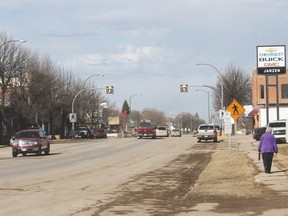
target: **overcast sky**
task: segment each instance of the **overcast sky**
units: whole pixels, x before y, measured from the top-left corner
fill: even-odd
[[[92,77],[89,81],[102,88],[108,85],[114,85],[115,95],[108,96],[111,102],[115,102],[117,107],[121,108],[125,98],[129,104],[131,98],[132,108],[141,111],[146,108],[154,108],[172,116],[182,112],[198,113],[202,119],[207,120],[208,94],[203,91],[194,91],[198,88],[189,88],[189,94],[180,93],[179,88],[180,84],[199,85],[215,85],[217,78],[217,71],[208,66],[194,66],[198,63],[208,63],[216,67],[220,72],[232,64],[250,74],[256,63],[256,45],[287,45],[288,0],[155,0],[28,0],[0,0],[0,21],[1,29],[14,39],[27,39],[25,46],[41,54],[48,54],[55,63],[59,64],[84,80],[94,74],[104,74],[104,77]],[[143,96],[134,96],[136,93]]]

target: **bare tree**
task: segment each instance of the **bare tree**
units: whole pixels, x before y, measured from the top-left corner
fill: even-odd
[[[3,32],[0,35],[0,86],[1,94],[0,117],[1,121],[0,128],[0,135],[1,143],[5,142],[3,139],[5,135],[8,139],[8,131],[10,131],[10,123],[6,115],[8,110],[11,105],[7,96],[7,94],[12,95],[13,92],[12,89],[15,84],[15,80],[19,75],[24,65],[26,54],[26,50],[19,45],[14,43],[14,40],[9,37]]]
[[[71,72],[67,72],[52,62],[47,54],[40,58],[39,53],[33,53],[29,50],[22,47],[16,43],[9,43],[15,40],[10,39],[6,34],[0,32],[0,87],[1,95],[0,110],[1,120],[6,119],[5,114],[8,108],[10,114],[9,118],[16,122],[12,125],[17,125],[17,129],[21,129],[31,124],[44,125],[45,129],[49,129],[47,133],[52,133],[60,128],[63,136],[65,130],[69,129],[70,124],[68,116],[71,111],[71,105],[74,98],[82,89],[83,85],[83,80],[74,78]],[[97,94],[88,91],[82,93],[77,99],[75,103],[75,107],[80,116],[78,124],[85,124],[93,119],[101,103],[108,100],[99,92]],[[107,115],[115,110],[111,103],[111,111],[105,108],[105,112]],[[0,134],[3,134],[2,123],[0,129]]]
[[[223,82],[223,93],[224,97],[223,103],[224,107],[228,107],[231,102],[235,99],[241,104],[243,105],[248,104],[250,104],[252,99],[251,80],[250,75],[244,72],[243,70],[232,65],[230,65],[225,71],[225,72],[221,74],[221,77],[219,77],[214,90],[214,108],[217,110],[221,109],[221,101],[219,97],[221,96],[221,78]]]
[[[14,84],[15,78],[19,76],[19,74],[23,67],[23,63],[26,56],[26,52],[18,45],[14,43],[10,43],[8,42],[13,40],[12,39],[7,37],[3,32],[0,36],[0,45],[1,43],[0,50],[0,74],[1,102],[1,112],[3,116],[5,116],[4,105],[5,103],[6,93],[9,87],[14,86]]]
[[[155,124],[156,125],[162,125],[167,123],[168,122],[168,118],[165,116],[164,112],[160,111],[159,111],[155,109],[148,108],[143,110],[141,116],[143,121],[145,118],[145,120],[149,120]]]
[[[183,128],[184,129],[190,129],[190,133],[191,132],[195,129],[201,124],[205,123],[205,121],[203,119],[199,118],[199,115],[197,113],[194,115],[190,113],[180,113],[174,118],[173,123],[175,127]],[[189,131],[188,130],[185,132],[189,133]]]

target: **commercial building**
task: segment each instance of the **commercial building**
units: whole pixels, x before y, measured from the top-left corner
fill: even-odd
[[[249,116],[253,116],[254,128],[259,127],[266,126],[267,122],[266,105],[266,76],[257,74],[257,68],[255,67],[252,72],[252,101],[253,111],[249,112]],[[278,100],[279,110],[278,114],[280,119],[288,119],[288,74],[286,69],[286,74],[278,75]],[[277,120],[277,93],[276,88],[277,80],[275,75],[267,75],[268,87],[268,93],[269,121]]]

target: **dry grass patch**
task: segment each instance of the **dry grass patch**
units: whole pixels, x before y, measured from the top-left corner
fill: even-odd
[[[284,170],[286,170],[286,172],[284,173],[288,174],[288,145],[286,144],[278,144],[278,154],[275,155],[273,160],[278,166]]]
[[[200,175],[198,179],[194,189],[199,193],[207,194],[212,195],[224,195],[236,197],[255,197],[262,193],[262,185],[254,182],[254,177],[258,172],[250,159],[241,151],[238,152],[238,156],[237,159],[235,153],[231,154],[231,159],[229,163],[228,152],[224,150],[223,151],[219,151],[214,154],[211,161],[206,168]]]

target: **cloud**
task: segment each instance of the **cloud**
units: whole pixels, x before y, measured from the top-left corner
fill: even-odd
[[[171,64],[171,62],[175,61],[176,55],[173,51],[163,49],[159,47],[142,46],[138,47],[131,45],[122,45],[118,47],[118,52],[112,53],[93,53],[81,55],[68,60],[63,61],[62,64],[66,65],[69,68],[76,68],[86,66],[92,66],[90,65],[101,67],[110,67],[112,68],[117,67],[118,71],[122,69],[122,71],[126,71],[135,70],[137,67],[139,70],[148,69],[152,72],[154,72],[157,70],[152,68],[160,65]]]

